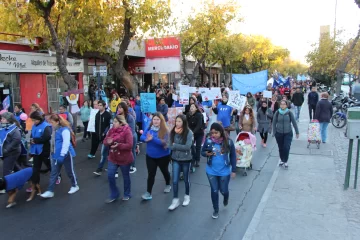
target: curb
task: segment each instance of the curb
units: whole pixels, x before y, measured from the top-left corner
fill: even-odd
[[[256,230],[259,224],[264,210],[267,204],[267,202],[273,190],[276,181],[278,176],[279,170],[280,168],[277,166],[264,193],[262,197],[254,215],[242,239],[243,240],[251,240],[256,232],[258,230]]]

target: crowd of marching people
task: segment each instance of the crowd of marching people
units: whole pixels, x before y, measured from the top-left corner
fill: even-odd
[[[137,172],[136,159],[139,152],[139,143],[146,143],[147,186],[140,198],[146,201],[153,199],[152,191],[158,167],[165,180],[164,193],[173,193],[173,199],[168,208],[171,211],[176,209],[179,205],[186,206],[190,205],[190,176],[200,165],[201,156],[206,157],[206,172],[210,185],[214,219],[219,218],[219,191],[223,196],[223,205],[227,207],[229,200],[229,179],[236,176],[238,163],[245,157],[245,148],[239,137],[242,133],[247,133],[248,141],[244,141],[252,150],[256,149],[256,132],[260,135],[262,148],[266,148],[269,135],[275,136],[279,148],[280,156],[279,165],[288,168],[288,161],[294,127],[297,138],[299,134],[298,125],[300,111],[304,101],[304,93],[309,90],[310,85],[300,82],[293,82],[291,88],[282,86],[269,90],[273,93],[271,99],[264,98],[261,93],[246,93],[247,102],[243,109],[235,109],[227,104],[231,88],[222,88],[222,99],[216,100],[204,101],[198,91],[189,97],[189,104],[184,106],[172,96],[175,92],[174,87],[156,89],[157,112],[147,116],[151,121],[145,125],[143,121],[145,113],[141,111],[141,95],[134,97],[121,96],[115,91],[108,97],[103,97],[99,94],[91,93],[90,99],[85,101],[81,107],[79,114],[84,127],[82,142],[91,141],[88,158],[93,160],[100,144],[101,153],[99,163],[93,174],[100,177],[106,169],[110,192],[106,203],[111,203],[121,198],[124,202],[133,197],[131,190],[131,174]],[[9,193],[8,207],[14,206],[16,193],[23,185],[27,186],[26,191],[30,193],[27,201],[31,201],[38,195],[43,198],[54,198],[55,186],[61,183],[61,169],[63,165],[71,183],[69,194],[73,194],[80,190],[74,167],[74,158],[76,154],[76,141],[73,129],[73,118],[65,106],[60,106],[58,113],[46,114],[37,103],[33,103],[28,116],[20,104],[16,104],[14,113],[0,111],[1,119],[0,139],[2,143],[0,154],[3,161],[3,176],[0,180],[0,189]],[[176,116],[174,126],[169,129],[168,120],[168,110],[172,107],[183,107],[183,112]],[[310,113],[310,118],[318,113],[313,106],[319,103],[311,93],[308,99]],[[40,178],[45,172],[50,172],[47,189],[43,192],[40,186]],[[122,176],[125,191],[121,194],[116,183],[120,172]],[[182,179],[185,186],[184,197],[181,204],[179,193],[179,184]],[[216,121],[211,121],[208,115],[209,110],[218,116]],[[238,136],[234,141],[230,135],[234,130]],[[30,134],[30,141],[26,141],[26,134]],[[168,172],[170,163],[172,172]],[[27,161],[28,155],[32,162]],[[89,131],[92,125],[94,131]],[[42,165],[46,166],[44,171]]]

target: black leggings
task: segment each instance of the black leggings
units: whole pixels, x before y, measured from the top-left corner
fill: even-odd
[[[83,121],[84,128],[83,139],[85,139],[87,137],[91,137],[91,133],[89,132],[87,132],[88,125],[88,121],[84,122]]]
[[[166,185],[170,185],[170,174],[168,168],[170,160],[170,155],[159,158],[153,158],[147,155],[146,156],[146,163],[148,171],[147,187],[147,191],[151,194],[154,183],[157,170],[157,167],[159,167],[165,179]]]
[[[40,176],[42,164],[43,162],[46,166],[48,171],[51,171],[50,155],[49,153],[45,154],[43,153],[39,155],[33,155],[33,173],[31,179],[32,183],[35,184],[39,184],[40,182]]]
[[[260,135],[262,139],[263,139],[265,144],[266,144],[268,136],[268,133],[266,132],[260,132]]]

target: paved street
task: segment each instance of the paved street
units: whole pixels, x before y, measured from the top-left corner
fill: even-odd
[[[153,191],[153,200],[147,202],[141,201],[141,195],[146,189],[146,180],[147,176],[144,158],[145,144],[142,145],[142,152],[137,159],[137,172],[131,175],[133,198],[127,202],[118,201],[112,204],[105,204],[104,201],[109,193],[106,174],[100,177],[95,177],[92,173],[96,168],[98,160],[88,160],[86,156],[90,147],[90,142],[84,143],[79,142],[77,147],[76,170],[80,187],[80,191],[72,196],[67,195],[70,185],[63,171],[63,181],[55,190],[55,197],[49,200],[45,200],[38,197],[31,202],[27,204],[25,189],[18,194],[17,205],[14,209],[5,209],[6,195],[0,195],[0,211],[1,239],[37,239],[45,236],[49,239],[138,239],[144,238],[149,240],[176,239],[239,239],[243,236],[272,175],[277,162],[275,158],[270,158],[270,153],[276,143],[271,137],[267,149],[259,148],[254,157],[254,170],[249,172],[247,177],[238,174],[235,180],[230,181],[230,204],[225,208],[221,207],[219,220],[211,219],[212,209],[209,184],[205,172],[205,159],[202,159],[201,166],[191,177],[191,204],[187,207],[180,207],[173,212],[167,211],[172,199],[172,194],[163,194],[164,181],[159,170]],[[43,175],[41,183],[43,189],[45,189],[48,181],[48,175]],[[184,186],[181,181],[179,192],[180,197],[184,195]],[[118,185],[122,187],[121,176],[118,180]],[[99,150],[95,159],[99,159]]]

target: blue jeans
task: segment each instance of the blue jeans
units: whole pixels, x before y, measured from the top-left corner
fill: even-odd
[[[110,161],[108,163],[108,179],[110,191],[110,199],[115,199],[119,198],[120,194],[120,193],[116,185],[116,182],[115,175],[119,167],[120,167],[122,173],[124,185],[124,196],[127,197],[131,197],[131,187],[130,172],[129,174],[130,168],[130,164],[128,165],[119,165],[115,164]]]
[[[174,198],[178,198],[178,184],[179,180],[180,172],[183,172],[184,176],[185,188],[185,194],[188,195],[189,195],[190,188],[189,173],[191,161],[180,161],[172,160],[173,164],[172,171],[173,169],[173,192]]]
[[[210,184],[211,190],[211,196],[213,207],[215,211],[219,211],[219,189],[224,198],[224,200],[228,200],[229,196],[229,190],[228,188],[230,180],[230,175],[224,176],[218,176],[207,174],[208,179]]]
[[[133,137],[133,146],[132,151],[134,159],[134,160],[131,165],[133,167],[135,167],[136,157],[136,152],[137,140],[137,136],[135,132],[135,135]]]
[[[299,121],[300,114],[301,108],[301,106],[294,106],[295,117],[296,121]]]
[[[109,153],[109,147],[104,145],[105,144],[102,144],[101,153],[101,157],[100,162],[98,166],[99,167],[97,168],[102,170],[104,166],[105,162],[107,162]]]
[[[64,166],[67,174],[71,182],[72,187],[76,187],[78,185],[75,173],[73,161],[73,157],[68,153],[65,157],[63,163],[56,162],[56,160],[55,159],[51,159],[51,171],[49,185],[47,190],[53,192],[54,192],[55,185],[61,170],[63,164]]]
[[[322,142],[325,143],[326,143],[327,137],[327,130],[329,123],[327,122],[322,122],[320,123],[320,127]]]
[[[288,133],[280,133],[276,132],[275,135],[276,140],[278,145],[280,158],[282,162],[286,163],[288,161],[290,150],[291,145],[293,136],[293,132],[292,131]]]

